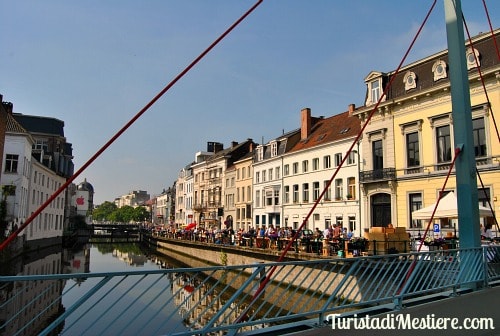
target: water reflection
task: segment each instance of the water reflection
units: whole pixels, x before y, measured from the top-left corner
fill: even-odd
[[[0,335],[35,335],[64,311],[60,298],[65,284],[64,280],[49,280],[43,281],[1,283],[0,296],[1,305],[0,310],[0,321],[3,326],[0,330]],[[25,254],[26,255],[3,262],[0,266],[1,275],[16,275],[21,276],[28,275],[61,273],[63,268],[63,254],[61,248],[52,248]],[[60,326],[61,331],[64,326]]]
[[[213,318],[225,304],[225,296],[220,296],[220,289],[213,285],[214,281],[208,281],[186,273],[167,273],[158,280],[153,279],[142,282],[140,287],[123,296],[127,290],[125,282],[115,288],[116,292],[108,301],[122,301],[119,306],[123,308],[139,301],[140,306],[117,316],[128,326],[123,330],[111,329],[110,322],[117,318],[112,309],[92,310],[93,305],[99,301],[99,297],[88,301],[81,309],[86,312],[80,320],[76,314],[60,325],[54,335],[62,334],[151,335],[168,333],[173,330],[198,330]],[[74,250],[54,248],[33,252],[0,264],[1,275],[12,275],[21,276],[28,275],[94,273],[134,270],[172,269],[190,268],[173,258],[144,250],[138,244],[104,244],[84,245]],[[58,317],[99,281],[98,278],[76,278],[68,280],[51,280],[24,282],[4,283],[0,289],[0,335],[36,335]],[[220,316],[221,320],[236,320],[245,307],[231,311],[232,316]],[[141,290],[151,285],[151,290],[144,296]],[[250,330],[266,326],[252,326],[244,330]],[[68,288],[76,288],[63,296]],[[143,323],[147,323],[147,328],[142,327]]]

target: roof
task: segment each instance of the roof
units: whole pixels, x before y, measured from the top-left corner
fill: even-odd
[[[28,131],[19,124],[10,113],[6,113],[7,117],[6,116],[7,121],[6,128],[6,132],[21,133],[28,133]]]
[[[316,146],[354,137],[359,133],[361,128],[359,119],[347,111],[327,118],[314,118],[313,123],[309,137],[303,140],[298,141],[290,150],[290,152],[311,148]]]
[[[31,133],[40,133],[45,134],[58,135],[64,137],[64,122],[58,119],[49,117],[35,116],[25,115],[18,113],[12,113],[14,119],[24,128]]]

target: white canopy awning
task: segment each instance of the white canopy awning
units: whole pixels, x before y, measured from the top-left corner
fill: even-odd
[[[458,218],[458,213],[457,200],[454,192],[450,192],[443,197],[439,203],[438,207],[434,215],[434,218]],[[412,212],[412,219],[430,219],[434,210],[436,203],[429,206]],[[491,217],[494,215],[490,209],[480,205],[479,205],[479,217]]]

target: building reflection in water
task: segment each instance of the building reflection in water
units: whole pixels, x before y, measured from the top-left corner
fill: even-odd
[[[77,286],[84,288],[83,283],[91,279],[80,278],[68,280],[50,280],[25,282],[19,281],[4,284],[0,289],[0,335],[36,335],[63,313],[74,302],[68,302],[68,296],[61,298],[66,286],[72,286],[76,281]],[[215,281],[204,279],[203,283],[187,273],[169,273],[165,280],[157,290],[159,297],[166,287],[171,301],[169,307],[153,305],[149,315],[168,316],[172,313],[179,317],[170,322],[177,324],[173,328],[181,327],[193,330],[203,328],[219,311],[225,304],[224,296],[221,296],[217,286],[223,286],[223,282],[214,287]],[[95,247],[84,245],[81,249],[73,250],[58,248],[47,249],[29,254],[5,264],[0,264],[0,275],[20,276],[35,275],[89,273],[91,262],[91,247],[95,251]],[[142,267],[147,264],[150,269],[156,267],[163,269],[185,268],[190,267],[174,259],[145,253],[141,254],[136,250],[118,248],[109,245],[100,247],[98,259],[105,254],[111,253],[117,264],[122,264],[127,269],[134,267]],[[237,310],[231,310],[231,316],[223,315],[219,319],[233,322],[246,307],[242,306]],[[59,334],[65,330],[64,322],[58,328],[54,335]],[[242,331],[247,331],[267,326],[247,326]],[[70,298],[76,301],[81,295]],[[155,294],[150,292],[151,298],[155,298]],[[94,321],[81,321],[88,324]],[[95,269],[93,271],[98,272],[103,270]]]
[[[185,326],[193,330],[197,330],[203,328],[220,310],[226,303],[224,299],[219,295],[219,291],[213,289],[212,285],[205,283],[203,284],[187,274],[176,274],[172,282],[172,292],[175,296],[174,301],[177,307],[179,307],[178,311],[183,319]],[[227,323],[227,321],[235,321],[246,308],[246,306],[241,306],[236,309],[230,309],[230,314],[221,314],[219,321],[215,321],[214,325]],[[270,325],[263,325],[243,326],[239,331],[248,331],[267,327]]]

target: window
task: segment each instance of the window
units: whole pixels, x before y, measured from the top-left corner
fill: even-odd
[[[324,200],[327,201],[331,201],[331,186],[327,185],[329,184],[329,180],[325,180],[324,183],[324,189],[326,189],[324,196]]]
[[[280,204],[279,200],[280,196],[279,190],[274,190],[274,205],[278,205]]]
[[[260,172],[256,172],[256,183],[260,183]]]
[[[33,145],[33,149],[38,150],[48,151],[48,141],[45,139],[37,139],[35,144]]]
[[[269,177],[269,181],[272,181],[273,179],[273,169],[269,169],[268,172]]]
[[[308,172],[308,165],[309,161],[308,160],[304,160],[302,163],[302,172],[304,173]]]
[[[484,120],[482,116],[481,118],[473,119],[472,121],[473,135],[474,149],[475,157],[482,157],[487,156],[486,140]]]
[[[384,168],[383,159],[383,153],[382,140],[372,141],[372,145],[373,165],[373,170],[380,170]]]
[[[336,153],[334,157],[335,159],[335,164],[336,168],[338,165],[339,167],[342,162],[342,154],[340,153]]]
[[[356,199],[356,184],[355,177],[350,177],[346,180],[348,180],[348,193],[347,197],[352,199]]]
[[[447,78],[447,67],[445,62],[441,60],[439,60],[435,62],[432,68],[434,82],[440,79]]]
[[[278,150],[277,152],[278,146],[277,142],[272,142],[271,145],[271,157],[273,157],[277,156]]]
[[[262,178],[262,182],[266,182],[266,172],[264,169],[261,173]]]
[[[285,165],[284,166],[284,171],[283,175],[286,176],[290,175],[289,174],[289,165],[287,164]]]
[[[257,190],[255,196],[256,194],[255,201],[255,206],[258,207],[260,206],[260,190]]]
[[[320,182],[313,182],[313,201],[319,200],[318,199],[320,194],[319,183]]]
[[[407,91],[416,88],[416,85],[417,77],[414,72],[408,71],[405,75],[403,79],[403,80],[405,86],[405,90]]]
[[[408,167],[413,167],[420,166],[419,143],[419,136],[418,132],[414,132],[406,134],[407,166]]]
[[[343,196],[343,183],[342,179],[336,179],[335,182],[335,196],[336,200],[341,200]]]
[[[314,171],[320,170],[319,169],[319,158],[315,158],[312,160],[313,170]]]
[[[17,173],[18,166],[18,162],[19,156],[14,154],[6,154],[5,172],[10,173]]]
[[[293,165],[293,174],[298,174],[298,162],[294,162]]]
[[[273,204],[273,190],[266,190],[265,195],[266,201],[265,199],[266,205],[267,206],[272,206]]]
[[[380,84],[379,80],[375,80],[370,83],[371,101],[371,103],[377,103],[380,98]]]
[[[309,202],[309,185],[308,183],[304,183],[303,186],[303,194],[302,199],[304,203]]]
[[[341,227],[343,226],[343,216],[341,215],[337,215],[336,218],[336,224]]]
[[[263,146],[259,146],[258,148],[257,146],[257,159],[258,161],[262,161],[264,156],[264,150]]]
[[[289,193],[289,188],[290,190],[289,186],[285,186],[284,189],[284,203],[287,204],[290,202]]]
[[[422,221],[420,220],[416,220],[412,219],[412,215],[411,217],[412,212],[418,210],[422,208],[422,197],[420,193],[412,193],[410,194],[409,195],[409,206],[410,212],[409,210],[410,222],[410,228],[422,228]]]
[[[275,170],[275,177],[276,179],[280,179],[280,167],[276,167]]]
[[[328,169],[331,168],[331,159],[330,155],[328,155],[323,157],[323,161],[324,169]]]
[[[473,48],[469,48],[466,53],[467,64],[467,68],[468,70],[478,67],[476,66],[480,66],[480,56],[479,51]],[[477,64],[476,62],[477,59]]]
[[[349,165],[351,165],[356,164],[356,160],[357,152],[355,151],[351,151],[348,156],[347,163]]]
[[[349,229],[351,232],[355,232],[356,228],[356,217],[354,216],[348,216]]]
[[[293,185],[293,203],[298,203],[299,201],[299,186],[297,185]]]
[[[450,130],[449,124],[444,126],[438,127],[436,129],[436,138],[437,144],[436,142],[437,152],[437,162],[442,163],[451,161],[452,158]]]

